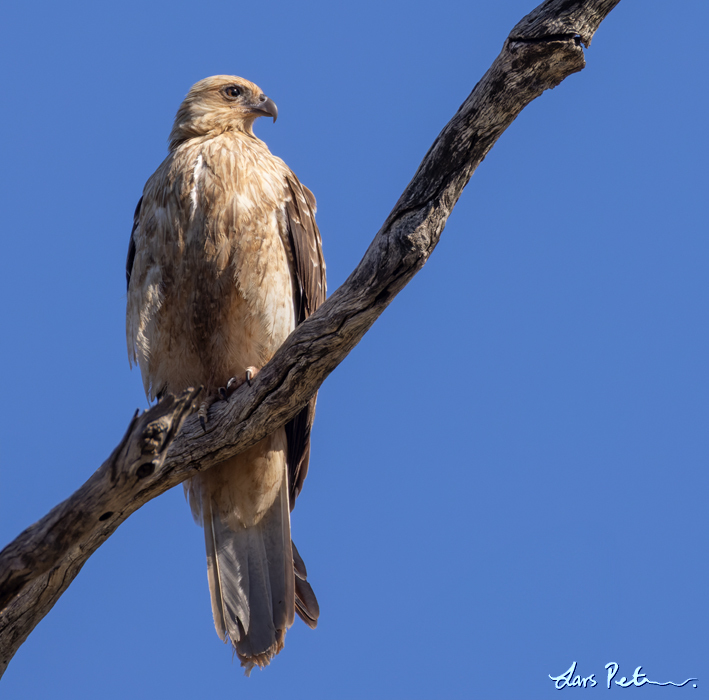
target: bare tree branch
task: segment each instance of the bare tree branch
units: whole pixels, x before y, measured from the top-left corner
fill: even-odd
[[[197,391],[189,390],[177,399],[169,397],[132,421],[125,436],[111,456],[80,489],[0,552],[0,676],[23,641],[66,589],[92,553],[139,507],[187,478],[239,453],[291,419],[353,348],[396,295],[424,265],[439,240],[448,217],[470,177],[503,132],[531,100],[585,66],[582,45],[589,46],[597,27],[620,0],[547,0],[519,22],[510,33],[499,56],[431,146],[419,168],[354,272],[318,311],[295,330],[250,386],[242,386],[227,403],[215,404],[205,433],[194,416],[186,419]]]

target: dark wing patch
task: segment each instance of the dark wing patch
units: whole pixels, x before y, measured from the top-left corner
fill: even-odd
[[[312,193],[300,183],[291,172],[287,182],[289,189],[286,205],[286,215],[288,230],[288,240],[292,255],[294,275],[294,301],[297,325],[307,318],[324,302],[326,295],[326,275],[320,234],[315,221],[315,199]],[[292,509],[301,490],[308,468],[310,452],[310,434],[315,414],[316,396],[285,426],[288,448],[288,458],[290,505]]]
[[[326,292],[325,266],[322,251],[322,245],[319,231],[315,222],[315,199],[311,192],[302,186],[292,173],[288,181],[290,197],[286,203],[286,210],[289,240],[293,257],[297,284],[296,315],[296,324],[300,323],[313,313],[325,300]]]
[[[314,420],[317,394],[309,402],[285,427],[288,449],[289,495],[291,510],[294,506],[297,497],[302,489],[303,484],[308,469],[310,453],[310,434]]]
[[[307,580],[307,571],[304,563],[293,541],[292,548],[295,578],[295,601],[296,611],[304,622],[311,628],[316,628],[318,619],[320,612],[318,603],[312,588]]]
[[[130,239],[126,263],[126,276],[127,290],[130,283],[131,274],[135,257],[136,251],[135,241],[133,235],[139,223],[139,218],[143,197],[141,197],[135,209],[134,218]]]

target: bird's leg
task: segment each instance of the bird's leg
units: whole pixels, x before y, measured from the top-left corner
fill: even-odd
[[[229,379],[225,386],[218,389],[217,393],[210,395],[200,406],[198,410],[198,415],[202,428],[206,433],[206,425],[208,421],[208,411],[212,404],[221,399],[225,401],[241,386],[245,383],[251,385],[251,381],[258,372],[258,367],[250,366],[246,368],[244,375],[239,377],[235,376]]]

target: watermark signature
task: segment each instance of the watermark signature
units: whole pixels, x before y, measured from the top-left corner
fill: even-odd
[[[607,675],[606,682],[607,688],[611,690],[612,684],[625,688],[630,687],[640,687],[647,684],[652,685],[682,687],[693,681],[697,681],[697,678],[690,678],[681,683],[675,683],[671,681],[663,682],[654,681],[647,678],[646,674],[641,673],[642,666],[638,666],[630,679],[623,676],[618,680],[614,680],[620,667],[617,662],[610,662],[605,665]],[[576,672],[578,662],[574,661],[567,671],[556,677],[548,676],[555,684],[556,689],[562,689],[566,687],[594,687],[598,685],[594,672],[585,678]],[[693,682],[693,687],[697,689],[697,684]]]

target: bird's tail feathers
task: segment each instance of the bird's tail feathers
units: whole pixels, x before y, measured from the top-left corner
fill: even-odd
[[[270,508],[256,525],[234,529],[225,524],[210,503],[204,503],[202,515],[207,553],[209,586],[216,631],[223,640],[230,640],[248,676],[254,666],[265,667],[283,647],[286,631],[292,624],[294,619],[296,582],[293,573],[293,555],[291,542],[287,484],[285,477],[279,494]]]

